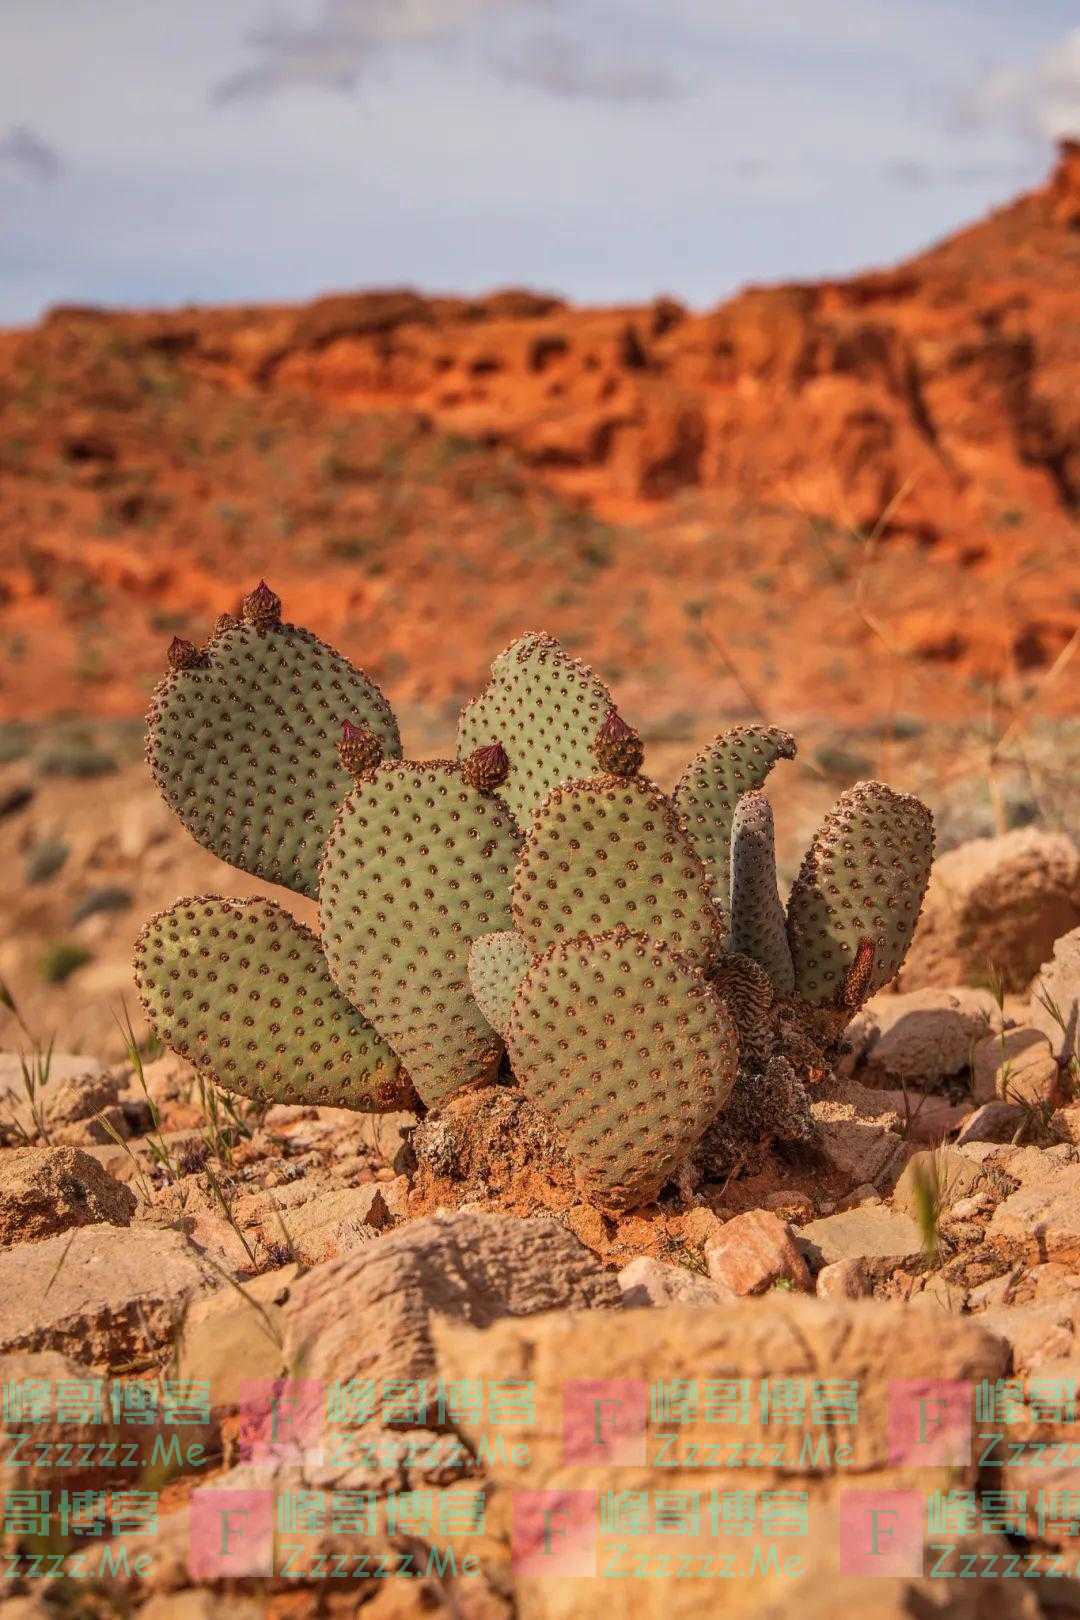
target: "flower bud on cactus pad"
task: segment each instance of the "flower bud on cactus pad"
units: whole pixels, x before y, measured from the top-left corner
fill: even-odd
[[[257,631],[263,633],[280,625],[282,606],[280,599],[263,580],[255,589],[244,598],[241,607],[243,620]]]
[[[155,691],[148,719],[147,759],[163,796],[197,840],[234,867],[311,896],[317,893],[319,860],[335,814],[351,783],[337,756],[342,714],[351,715],[377,737],[388,757],[400,756],[400,741],[394,716],[378,687],[363,673],[304,629],[281,623],[259,630],[254,624],[232,621],[217,632],[200,659],[171,670]]]
[[[170,669],[176,671],[193,667],[206,661],[200,650],[193,643],[176,635],[170,643],[167,652],[167,656]]]
[[[459,721],[458,754],[461,759],[497,738],[506,750],[512,768],[500,794],[522,827],[526,829],[538,804],[560,782],[592,775],[596,768],[593,745],[598,729],[613,706],[610,692],[586,666],[569,657],[553,637],[531,632],[512,644],[492,664],[489,684],[463,711]]]
[[[495,792],[505,783],[510,771],[510,759],[501,743],[496,742],[477,749],[461,761],[462,777],[467,783],[481,792]]]
[[[612,709],[596,737],[593,751],[597,762],[602,772],[618,776],[633,776],[638,772],[644,760],[644,748],[640,735],[623,720],[616,710]]]
[[[347,719],[343,724],[338,750],[342,766],[352,777],[357,779],[375,769],[384,758],[383,746],[378,736],[367,727],[355,725]]]

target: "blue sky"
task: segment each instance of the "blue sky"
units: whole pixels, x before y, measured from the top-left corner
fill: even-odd
[[[4,0],[0,16],[0,323],[28,321],[54,301],[138,305],[301,298],[331,289],[396,284],[469,292],[522,283],[593,301],[647,298],[662,290],[706,306],[747,282],[834,274],[897,259],[1011,196],[1046,173],[1054,136],[1080,131],[1080,37],[1074,0],[756,0],[189,0]]]

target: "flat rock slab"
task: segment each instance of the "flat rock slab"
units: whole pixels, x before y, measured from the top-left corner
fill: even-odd
[[[905,1258],[920,1253],[922,1246],[919,1230],[909,1216],[880,1206],[866,1205],[811,1222],[796,1231],[796,1236],[812,1266],[823,1266],[843,1259],[867,1257]]]
[[[973,1045],[1000,1026],[1000,1011],[987,991],[926,989],[900,994],[881,995],[868,1003],[850,1024],[846,1037],[871,1070],[889,1081],[931,1082],[966,1069]]]
[[[1080,1262],[1080,1165],[1069,1165],[1023,1185],[996,1208],[987,1231],[988,1240],[1019,1244],[1028,1259],[1039,1262],[1051,1260],[1074,1266]]]
[[[120,1229],[106,1225],[92,1225],[36,1243],[18,1245],[0,1254],[0,1351],[53,1349],[94,1367],[138,1361],[172,1342],[188,1301],[208,1289],[220,1287],[220,1277],[193,1253],[179,1233],[151,1228]]]
[[[989,1183],[989,1172],[975,1160],[953,1148],[942,1147],[936,1150],[917,1152],[906,1166],[892,1194],[894,1210],[915,1219],[917,1209],[920,1183],[928,1179],[936,1186],[939,1208],[943,1209],[979,1190]]]

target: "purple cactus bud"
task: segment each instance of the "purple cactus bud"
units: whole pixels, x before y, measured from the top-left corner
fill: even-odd
[[[181,671],[198,665],[205,662],[204,656],[192,642],[175,635],[168,648],[167,655],[170,670]]]
[[[639,734],[623,720],[616,710],[612,707],[600,729],[593,745],[593,752],[602,770],[609,774],[621,776],[634,776],[638,771],[644,759],[644,747]]]
[[[242,612],[244,621],[256,629],[259,633],[263,633],[280,625],[282,606],[280,598],[271,590],[264,580],[260,580],[258,586],[242,600]]]
[[[462,777],[469,785],[482,792],[495,792],[506,780],[511,768],[510,759],[501,743],[497,741],[477,749],[462,762]]]
[[[373,731],[346,720],[343,724],[338,752],[343,768],[357,780],[377,767],[384,757],[383,745]]]

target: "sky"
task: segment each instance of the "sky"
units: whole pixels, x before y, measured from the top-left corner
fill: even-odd
[[[592,302],[639,301],[664,292],[704,308],[749,282],[815,278],[897,261],[1044,177],[1056,138],[1080,131],[1080,29],[1075,0],[770,0],[170,0],[3,0],[0,9],[0,324],[28,323],[54,302],[138,306],[298,299],[368,285],[469,293],[522,284]]]

